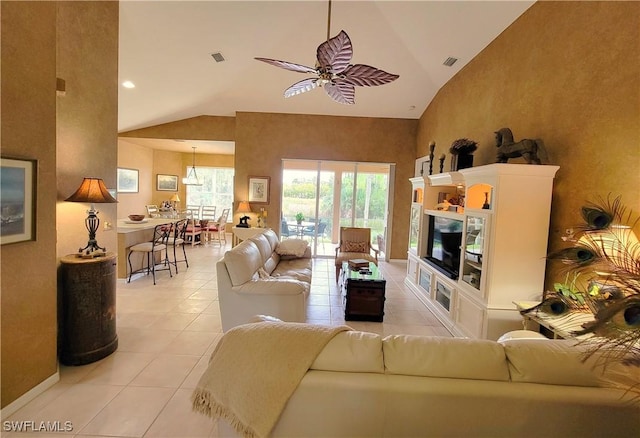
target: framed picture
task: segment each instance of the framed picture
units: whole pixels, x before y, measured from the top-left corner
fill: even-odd
[[[178,192],[178,176],[175,175],[157,174],[157,191],[169,191]]]
[[[269,204],[269,187],[270,177],[258,177],[250,176],[249,179],[249,193],[248,200],[250,203],[265,204]]]
[[[139,182],[139,172],[137,169],[119,168],[117,170],[117,193],[137,193],[139,190],[138,186]]]
[[[37,162],[33,160],[1,158],[0,185],[0,208],[1,214],[0,241],[1,245],[20,242],[36,240],[35,210],[36,190],[36,169]]]

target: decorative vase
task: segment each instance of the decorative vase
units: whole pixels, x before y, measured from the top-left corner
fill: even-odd
[[[465,168],[469,168],[473,166],[473,155],[471,154],[461,154],[457,155],[457,166],[456,170],[464,169]]]

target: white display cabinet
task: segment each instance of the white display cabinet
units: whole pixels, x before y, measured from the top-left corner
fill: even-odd
[[[495,339],[507,331],[522,328],[522,319],[513,302],[540,299],[544,289],[547,248],[553,181],[559,166],[497,163],[445,173],[411,179],[413,191],[410,241],[408,253],[408,270],[405,282],[419,298],[455,336]],[[447,211],[435,210],[438,204],[449,196],[464,199],[464,206],[454,207]],[[419,188],[422,194],[421,218],[415,218],[419,199],[415,194]]]

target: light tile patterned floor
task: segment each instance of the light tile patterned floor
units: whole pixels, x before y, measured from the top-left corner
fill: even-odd
[[[119,340],[118,350],[108,357],[89,365],[74,367],[60,366],[61,381],[5,420],[31,428],[40,427],[41,422],[59,422],[59,429],[64,430],[67,421],[74,429],[58,433],[37,432],[33,433],[8,432],[4,422],[2,437],[46,437],[64,435],[83,437],[216,437],[216,425],[211,419],[191,411],[190,395],[207,365],[209,356],[222,335],[217,293],[215,263],[230,246],[205,245],[187,248],[190,266],[187,270],[181,263],[179,273],[170,278],[167,271],[158,273],[157,286],[153,285],[151,278],[141,275],[128,284],[119,280],[117,286],[117,328]],[[346,321],[354,329],[382,334],[416,334],[450,336],[448,332],[402,283],[407,269],[404,262],[381,263],[380,267],[387,281],[384,323]],[[335,279],[335,268],[331,259],[316,259],[313,266],[313,279],[308,309],[308,323],[345,324],[342,302]]]

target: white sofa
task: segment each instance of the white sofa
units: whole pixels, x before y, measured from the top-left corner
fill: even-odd
[[[606,386],[599,372],[594,372],[589,362],[581,363],[582,352],[567,341],[528,339],[511,339],[501,343],[484,340],[396,335],[383,338],[375,334],[351,331],[338,334],[325,346],[288,401],[272,432],[272,436],[295,437],[597,437],[633,436],[640,430],[640,410],[638,404],[629,403],[624,391]],[[223,420],[218,420],[219,436],[235,436],[235,431]]]
[[[218,293],[223,331],[227,331],[231,328],[248,322],[257,314],[271,315],[284,321],[295,322],[305,322],[307,299],[309,295],[312,271],[311,266],[310,250],[307,245],[296,239],[288,239],[281,243],[274,231],[270,229],[259,235],[249,238],[225,253],[216,265],[217,275]]]

